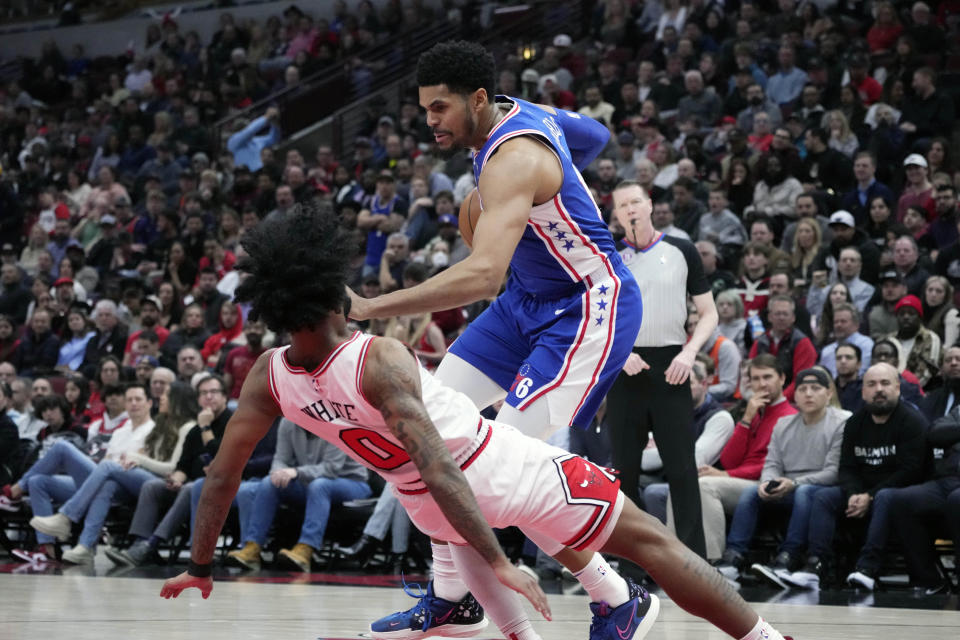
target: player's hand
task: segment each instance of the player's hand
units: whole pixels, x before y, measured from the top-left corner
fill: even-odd
[[[201,592],[203,599],[207,599],[212,591],[213,585],[212,577],[197,577],[189,575],[185,570],[184,572],[176,576],[165,581],[160,594],[164,599],[176,598],[185,589],[193,587],[198,588]]]
[[[349,287],[345,288],[351,304],[348,316],[349,318],[357,321],[361,321],[369,319],[368,314],[368,304],[367,299],[360,296]]]
[[[539,585],[537,580],[522,572],[508,561],[504,561],[501,565],[494,567],[495,573],[502,584],[519,593],[528,599],[536,610],[548,621],[552,620],[552,614],[545,594]]]
[[[624,372],[631,376],[635,375],[645,370],[650,369],[650,365],[645,362],[637,353],[631,353],[628,357],[626,362],[623,367]]]
[[[695,361],[695,355],[684,349],[674,358],[665,373],[665,378],[668,384],[675,385],[680,385],[687,381]]]

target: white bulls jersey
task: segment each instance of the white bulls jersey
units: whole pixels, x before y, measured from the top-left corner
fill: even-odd
[[[564,546],[580,549],[600,549],[612,531],[625,501],[614,475],[581,458],[525,435],[505,424],[484,420],[467,396],[444,386],[420,367],[423,404],[466,479],[487,522],[494,527],[519,526],[542,550],[554,555]],[[462,544],[466,542],[447,519],[421,480],[419,471],[387,427],[379,411],[368,402],[361,391],[366,354],[375,337],[357,332],[336,348],[320,366],[311,373],[286,361],[287,346],[270,353],[269,389],[285,417],[342,449],[347,455],[394,483],[394,492],[416,526],[430,537]]]
[[[269,380],[271,393],[286,418],[337,446],[353,459],[383,476],[388,481],[400,485],[419,482],[419,472],[385,422],[381,414],[363,395],[362,381],[367,350],[376,337],[357,332],[333,351],[323,363],[312,372],[289,364],[286,355],[289,347],[278,348],[270,355]],[[489,436],[489,426],[482,420],[478,410],[467,396],[442,385],[421,367],[420,374],[423,402],[431,419],[455,460],[461,464],[474,455]]]

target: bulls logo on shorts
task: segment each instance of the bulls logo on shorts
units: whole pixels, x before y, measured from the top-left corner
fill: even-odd
[[[620,480],[610,472],[579,456],[568,454],[553,459],[558,470],[567,503],[592,508],[585,517],[585,524],[575,535],[565,542],[565,546],[578,550],[586,548],[597,534],[603,530],[615,506],[619,490]]]

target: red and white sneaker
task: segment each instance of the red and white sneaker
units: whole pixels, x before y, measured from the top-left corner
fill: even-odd
[[[49,557],[44,551],[38,549],[36,550],[30,551],[23,549],[15,549],[10,553],[22,561],[34,565],[44,565],[55,561],[54,559]]]

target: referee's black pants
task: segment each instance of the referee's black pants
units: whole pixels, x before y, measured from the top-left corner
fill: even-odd
[[[639,505],[639,482],[642,453],[648,441],[648,432],[652,432],[662,460],[669,486],[678,539],[702,557],[706,557],[697,468],[695,458],[695,436],[693,428],[693,403],[689,382],[679,385],[666,383],[665,373],[673,359],[681,350],[680,346],[661,347],[637,347],[633,349],[651,368],[631,377],[622,371],[607,395],[607,422],[610,432],[613,467],[620,472],[621,488],[630,499]]]

